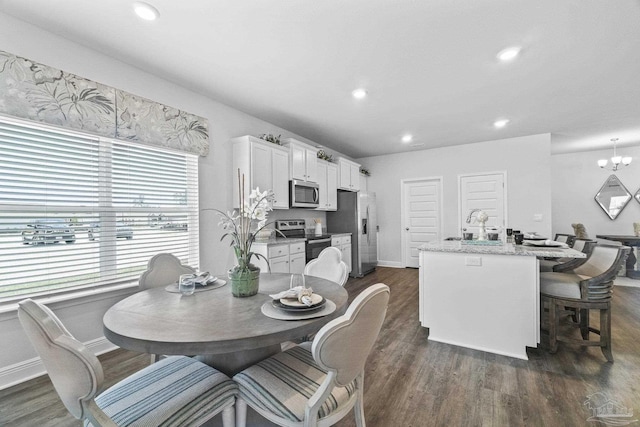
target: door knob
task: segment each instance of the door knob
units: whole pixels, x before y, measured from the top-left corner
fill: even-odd
[[[407,231],[409,231],[409,228],[407,227],[404,229]]]

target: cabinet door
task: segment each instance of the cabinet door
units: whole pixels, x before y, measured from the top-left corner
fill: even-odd
[[[271,151],[268,147],[255,143],[251,143],[251,178],[247,177],[244,179],[250,179],[249,188],[245,188],[245,198],[249,196],[251,190],[259,187],[261,191],[272,188],[272,158]],[[236,182],[234,177],[234,183]]]
[[[319,162],[317,172],[318,172],[319,196],[319,207],[315,210],[327,210],[328,204],[328,198],[327,175],[327,164],[323,162]]]
[[[295,144],[290,144],[291,164],[291,178],[299,180],[306,180],[306,149]]]
[[[347,190],[351,190],[351,168],[349,163],[345,162],[339,162],[339,188]]]
[[[273,168],[272,173],[272,186],[271,188],[274,192],[275,199],[273,205],[274,208],[287,209],[289,208],[289,153],[279,150],[272,150],[272,164]]]
[[[333,164],[328,164],[327,167],[327,186],[326,184],[327,189],[325,193],[327,194],[327,210],[337,210],[337,178],[338,174],[337,169],[337,165]]]
[[[306,180],[312,182],[318,183],[319,181],[317,169],[318,162],[317,161],[317,150],[306,149],[305,158]]]
[[[278,257],[270,259],[271,273],[289,273],[289,256],[281,256],[283,257]]]
[[[305,264],[305,253],[300,253],[291,255],[290,254],[289,272],[295,274],[302,274],[304,270]]]
[[[355,165],[351,165],[350,170],[350,182],[352,191],[359,191],[360,189],[360,179],[359,166]]]
[[[347,245],[343,245],[340,247],[342,254],[342,259],[346,264],[348,268],[348,272],[350,273],[352,269],[352,251],[351,244],[345,244]]]

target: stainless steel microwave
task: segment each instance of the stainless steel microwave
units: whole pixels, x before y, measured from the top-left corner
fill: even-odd
[[[290,180],[290,206],[296,208],[319,208],[319,185],[315,183],[296,180]]]

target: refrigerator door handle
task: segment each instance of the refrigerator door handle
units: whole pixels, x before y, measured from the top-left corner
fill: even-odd
[[[369,210],[369,206],[367,206],[366,212],[367,224],[369,224],[369,219],[370,214]],[[367,243],[370,244],[370,233],[367,233]]]

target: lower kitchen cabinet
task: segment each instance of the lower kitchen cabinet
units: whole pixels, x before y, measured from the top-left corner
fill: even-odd
[[[348,268],[348,272],[350,273],[352,269],[352,256],[351,235],[340,235],[338,236],[332,236],[331,245],[340,249],[342,255],[342,259],[346,264]]]
[[[292,243],[268,242],[263,243],[259,242],[254,243],[252,248],[255,253],[262,255],[268,259],[272,273],[303,273],[305,265],[305,240]],[[254,257],[251,262],[255,265],[261,268],[261,272],[268,272],[269,268],[266,261],[261,258],[257,259]]]

